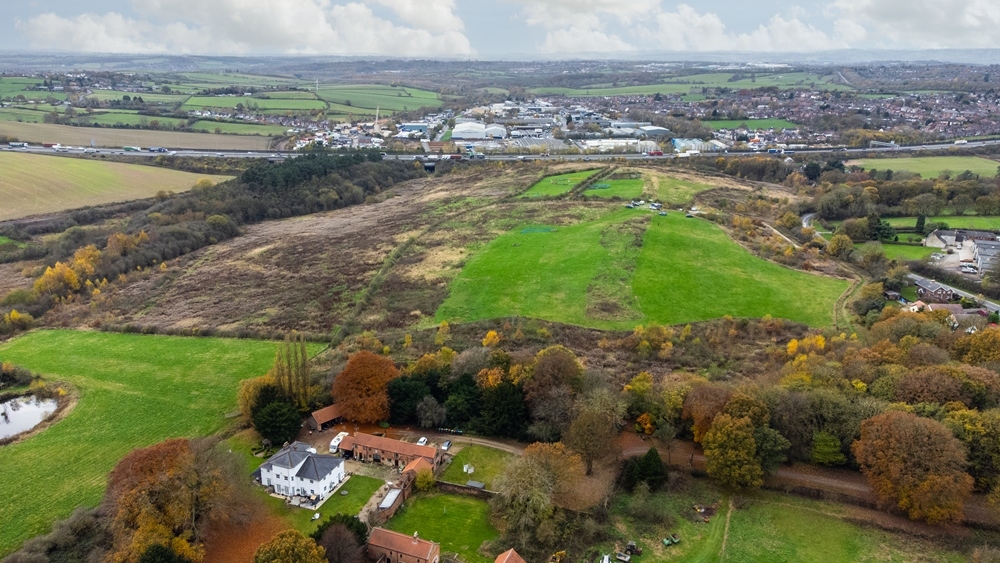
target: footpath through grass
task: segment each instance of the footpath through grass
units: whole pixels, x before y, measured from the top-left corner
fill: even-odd
[[[191,189],[201,178],[207,178],[215,183],[225,180],[230,177],[203,175],[157,167],[71,158],[6,152],[0,154],[0,200],[5,203],[0,208],[0,221],[37,214],[48,213],[87,206],[152,197],[159,191],[182,192]]]
[[[501,472],[513,456],[509,453],[489,447],[477,445],[466,445],[454,457],[450,465],[441,476],[441,480],[453,483],[464,484],[470,480],[478,481],[486,484],[486,489],[491,490],[493,481]],[[465,464],[472,465],[475,471],[471,474],[466,474],[463,470]]]
[[[832,321],[833,305],[849,282],[797,271],[755,257],[728,237],[721,228],[702,219],[687,218],[674,211],[663,217],[652,214],[635,264],[621,264],[601,242],[610,228],[649,211],[616,209],[595,221],[555,228],[523,227],[504,234],[474,254],[451,286],[450,294],[436,314],[437,320],[466,321],[513,316],[521,316],[605,329],[628,329],[645,322],[680,324],[730,315],[736,317],[761,317],[768,314],[816,326],[828,326]],[[612,281],[598,277],[613,265],[619,274]],[[603,296],[618,296],[617,302],[608,302]],[[601,299],[594,301],[594,290],[600,289]],[[630,312],[635,306],[641,314],[637,317]]]
[[[69,515],[76,506],[95,506],[103,496],[107,475],[120,458],[132,450],[175,437],[207,436],[227,426],[226,414],[235,411],[237,382],[265,373],[273,363],[276,346],[273,342],[227,339],[191,338],[58,330],[33,332],[0,346],[0,358],[44,374],[48,379],[70,381],[80,392],[79,402],[66,418],[39,434],[17,444],[0,447],[0,554],[5,556],[30,537],[48,531],[53,522]]]
[[[558,175],[546,177],[534,185],[520,197],[526,198],[547,196],[551,197],[561,195],[569,192],[580,183],[598,172],[598,169],[590,170]]]
[[[419,537],[440,543],[442,553],[456,553],[467,563],[490,563],[493,558],[487,558],[479,553],[479,547],[484,543],[496,539],[499,534],[489,521],[489,505],[484,501],[471,497],[433,493],[416,495],[407,500],[403,507],[385,526],[389,529],[409,535],[417,532]]]
[[[983,177],[992,178],[996,176],[1000,162],[979,157],[965,156],[936,156],[934,157],[915,157],[872,159],[866,159],[851,161],[847,164],[861,166],[868,170],[874,169],[879,170],[907,171],[919,174],[926,179],[937,178],[942,172],[947,171],[951,172],[953,176],[968,170]]]

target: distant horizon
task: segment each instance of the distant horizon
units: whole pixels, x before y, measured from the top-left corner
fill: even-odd
[[[990,9],[979,0],[776,0],[762,5],[735,0],[696,3],[685,0],[499,0],[473,2],[453,0],[219,0],[92,0],[86,3],[67,0],[27,0],[6,6],[0,24],[0,49],[48,49],[75,52],[242,55],[291,54],[391,56],[402,52],[415,57],[480,58],[567,58],[594,52],[604,57],[630,59],[643,52],[671,52],[701,54],[710,52],[771,53],[814,53],[846,49],[875,50],[1000,49],[1000,10]]]
[[[838,65],[858,63],[916,63],[1000,65],[1000,48],[963,49],[959,48],[896,49],[865,49],[847,48],[808,52],[798,51],[779,51],[764,53],[741,51],[637,51],[626,53],[597,53],[589,52],[567,53],[554,53],[543,56],[524,53],[508,53],[473,56],[412,56],[365,54],[319,54],[295,53],[211,54],[206,53],[166,54],[123,52],[80,52],[50,49],[16,49],[0,47],[0,65],[4,64],[3,57],[29,57],[33,56],[88,61],[93,61],[105,58],[147,58],[251,61],[256,60],[329,60],[335,62],[366,61],[435,61],[456,63],[467,62],[574,62],[622,62],[723,64]]]

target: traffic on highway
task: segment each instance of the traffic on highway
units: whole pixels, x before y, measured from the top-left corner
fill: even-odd
[[[58,144],[35,145],[15,142],[0,146],[0,150],[42,154],[100,154],[141,158],[148,158],[166,155],[171,156],[201,158],[209,157],[282,159],[298,156],[301,152],[279,151],[249,151],[174,149],[158,147],[146,148],[136,147],[108,148],[63,146]],[[888,147],[804,149],[774,153],[763,151],[732,151],[712,154],[785,156],[792,154],[837,154],[897,152],[909,152],[930,150],[967,149],[991,146],[1000,144],[999,140],[988,140],[904,146],[900,145]],[[583,161],[621,159],[634,160],[679,158],[683,155],[671,154],[656,155],[648,153],[638,154],[633,153],[619,154],[595,154],[518,155],[506,154],[479,155],[482,159],[508,161],[545,160],[558,160]],[[415,154],[392,154],[382,153],[383,158],[401,160],[424,160],[431,161],[450,158],[446,156]],[[459,155],[452,155],[451,159],[464,159]]]

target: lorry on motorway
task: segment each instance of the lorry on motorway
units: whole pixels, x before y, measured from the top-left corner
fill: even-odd
[[[25,142],[10,142],[7,144],[11,147],[18,148],[25,148],[29,145]]]
[[[165,148],[159,147],[151,147],[147,149],[149,151],[147,152],[165,153],[169,151]]]
[[[44,143],[41,145],[45,148],[56,148],[60,146],[60,144],[58,143]]]
[[[137,152],[141,151],[141,147],[131,146],[124,146],[122,151],[129,152]]]
[[[648,154],[650,156],[663,156],[664,154],[662,150],[652,150],[654,151],[649,151]]]
[[[968,144],[968,141],[963,139],[954,141],[955,146],[956,145],[959,145]]]

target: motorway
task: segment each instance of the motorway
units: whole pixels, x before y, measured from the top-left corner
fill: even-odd
[[[165,155],[181,157],[201,158],[208,157],[237,158],[255,158],[276,159],[293,157],[303,153],[282,151],[228,151],[214,150],[168,149],[158,152],[146,150],[136,151],[126,151],[120,148],[46,147],[35,145],[24,147],[13,147],[0,145],[0,151],[9,151],[39,154],[62,154],[67,155],[106,154],[139,158],[148,158]],[[892,147],[858,148],[800,149],[773,156],[786,156],[792,154],[817,154],[844,155],[864,153],[890,153],[944,150],[959,148],[966,149],[1000,145],[1000,140],[985,140],[983,141],[971,141],[965,144],[946,143]],[[641,154],[558,154],[549,156],[527,155],[485,155],[487,160],[512,161],[541,160],[596,161],[619,159],[634,160],[650,160],[678,158],[678,155],[649,156]],[[740,152],[704,153],[715,155],[725,154],[737,156],[760,155],[770,155],[765,151],[744,151]],[[388,159],[405,160],[412,160],[425,155],[401,154],[391,154],[384,157]]]

